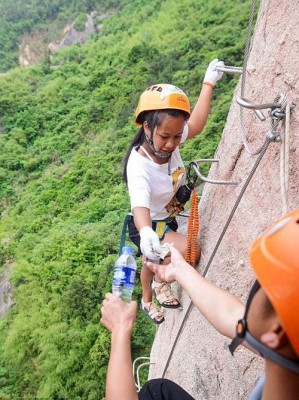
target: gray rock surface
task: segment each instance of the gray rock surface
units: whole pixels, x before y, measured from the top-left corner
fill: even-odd
[[[280,217],[284,210],[281,192],[282,183],[281,176],[288,181],[287,201],[288,209],[298,208],[299,200],[299,119],[298,115],[299,99],[299,70],[297,64],[299,52],[299,33],[296,27],[299,17],[299,0],[282,1],[277,6],[272,0],[262,0],[252,42],[247,71],[245,97],[258,104],[272,102],[279,92],[286,92],[289,101],[298,105],[291,114],[290,130],[289,159],[285,169],[289,172],[289,179],[285,171],[282,175],[281,154],[285,142],[270,144],[240,203],[214,258],[206,278],[237,295],[245,302],[248,293],[254,279],[248,260],[248,249],[255,238],[273,221]],[[220,399],[225,400],[246,399],[263,369],[263,363],[261,359],[245,349],[238,349],[232,358],[227,347],[230,341],[213,330],[196,309],[192,308],[178,341],[165,376],[181,385],[196,399]],[[201,231],[199,240],[202,247],[202,254],[199,267],[202,271],[206,266],[221,232],[244,184],[257,158],[249,154],[244,148],[240,133],[239,107],[236,102],[236,96],[240,94],[240,82],[235,93],[221,141],[215,155],[219,163],[213,164],[208,178],[233,180],[241,182],[237,187],[205,184],[200,206]],[[183,310],[166,310],[166,322],[158,327],[151,354],[152,365],[149,374],[150,378],[161,377],[174,341],[190,302],[186,293],[182,290],[181,296]],[[251,110],[245,110],[245,119],[247,140],[251,148],[255,149],[261,146],[270,127],[270,118],[262,123]],[[176,291],[181,291],[176,283]]]
[[[12,297],[12,290],[11,285],[9,280],[9,276],[13,267],[13,264],[9,264],[6,268],[1,277],[0,278],[0,318],[12,307],[14,303]]]

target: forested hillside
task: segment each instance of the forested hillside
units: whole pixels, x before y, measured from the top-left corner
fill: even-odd
[[[116,7],[115,13],[104,22],[100,33],[83,46],[75,45],[56,53],[52,60],[27,68],[17,68],[0,77],[0,274],[10,264],[14,265],[11,277],[15,305],[0,320],[0,399],[100,399],[104,397],[105,374],[109,353],[109,334],[99,323],[99,308],[105,293],[110,290],[113,266],[117,256],[123,219],[129,208],[128,197],[121,176],[121,164],[127,147],[136,129],[132,120],[139,94],[150,84],[169,81],[187,91],[193,106],[199,92],[206,67],[214,57],[222,58],[227,65],[242,65],[249,8],[249,1],[160,0],[88,1],[60,1],[52,2],[0,0],[1,17],[5,24],[0,21],[1,33],[0,49],[5,69],[14,65],[16,44],[19,35],[62,14],[74,18],[77,12]],[[220,137],[237,78],[227,74],[215,88],[211,116],[203,134],[181,150],[185,163],[194,159],[212,157]],[[149,354],[155,327],[139,312],[133,342],[133,357]],[[140,292],[138,286],[134,298],[139,299]]]

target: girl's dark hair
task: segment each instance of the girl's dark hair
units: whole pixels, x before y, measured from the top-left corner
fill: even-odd
[[[150,130],[153,136],[154,129],[162,123],[166,116],[170,116],[176,118],[182,116],[187,120],[188,115],[185,111],[181,110],[173,109],[166,109],[162,110],[156,110],[152,111],[144,112],[140,115],[140,119],[142,123],[146,121]],[[145,132],[143,126],[137,131],[137,132],[130,145],[127,151],[123,161],[123,178],[125,183],[127,184],[127,165],[131,152],[134,147],[137,147],[137,150],[142,145],[145,140]]]

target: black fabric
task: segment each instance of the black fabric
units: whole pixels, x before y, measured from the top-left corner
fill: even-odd
[[[257,279],[254,284],[249,293],[246,304],[245,311],[243,318],[243,319],[239,320],[236,329],[236,335],[232,340],[228,347],[232,355],[233,355],[238,346],[241,345],[244,340],[246,332],[247,332],[247,315],[253,298],[257,292],[260,288],[260,285]],[[240,325],[242,326],[242,330],[240,332],[239,329]]]
[[[142,255],[142,253],[140,247],[140,237],[139,232],[135,225],[133,216],[132,215],[128,222],[128,227],[129,237],[131,241],[135,244],[138,250],[136,256],[138,257]],[[178,223],[176,219],[174,218],[170,218],[166,223],[166,224],[172,231],[176,232],[178,228]],[[152,228],[155,232],[156,228],[156,224],[154,221],[152,224]],[[163,238],[160,239],[163,240]]]
[[[253,299],[253,298],[257,292],[260,288],[261,287],[257,279],[254,283],[254,284],[249,293],[247,300],[245,309],[245,313],[243,319],[247,320],[247,316],[249,309],[249,308]]]
[[[167,379],[154,379],[147,382],[142,388],[138,395],[139,400],[194,400],[194,398],[185,391],[185,390],[175,383]]]
[[[176,219],[174,218],[170,220],[171,221],[167,223],[167,224],[172,231],[176,232],[178,228],[178,223]]]
[[[195,187],[191,184],[187,185],[186,183],[185,185],[181,186],[176,193],[176,198],[179,203],[183,203],[185,205],[190,199],[192,192],[192,191],[194,188]]]

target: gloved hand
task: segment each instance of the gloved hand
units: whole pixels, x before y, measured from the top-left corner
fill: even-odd
[[[140,248],[143,254],[149,259],[154,261],[159,260],[159,255],[158,257],[156,253],[161,253],[162,248],[161,250],[160,241],[158,235],[155,233],[153,229],[148,226],[143,226],[145,227],[141,228],[139,233],[140,235]]]
[[[223,73],[222,71],[218,71],[217,72],[216,67],[222,67],[224,66],[224,62],[217,59],[215,59],[211,61],[207,69],[205,75],[203,83],[204,82],[209,83],[213,85],[214,86],[218,80],[220,80],[223,75]]]

